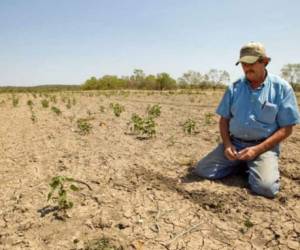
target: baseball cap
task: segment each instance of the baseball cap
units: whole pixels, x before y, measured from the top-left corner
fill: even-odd
[[[240,62],[242,63],[246,63],[251,64],[255,63],[258,59],[267,57],[266,52],[264,47],[261,43],[257,42],[249,42],[242,47],[240,51],[240,57],[236,64],[237,66]]]

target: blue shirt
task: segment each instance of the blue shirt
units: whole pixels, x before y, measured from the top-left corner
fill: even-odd
[[[235,137],[246,140],[256,140],[266,138],[273,134],[279,128],[300,123],[300,119],[297,102],[293,89],[286,81],[277,76],[268,74],[264,81],[258,89],[252,89],[248,80],[244,77],[229,86],[224,95],[216,111],[216,113],[225,118],[230,119],[229,126],[229,133]]]

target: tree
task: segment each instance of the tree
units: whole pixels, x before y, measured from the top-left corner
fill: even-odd
[[[125,80],[121,79],[116,76],[112,75],[106,75],[104,76],[98,80],[99,88],[102,89],[119,89],[124,87],[125,85]]]
[[[281,74],[283,78],[287,81],[293,86],[300,83],[300,64],[285,64],[281,70]]]
[[[212,69],[208,72],[207,76],[207,80],[212,84],[225,84],[229,83],[230,79],[230,76],[228,72],[223,70]]]
[[[158,89],[158,85],[156,77],[153,75],[149,75],[144,79],[143,83],[144,81],[143,88],[146,89],[150,90],[157,89]]]
[[[182,77],[178,78],[178,84],[183,88],[190,87],[192,88],[200,85],[204,83],[202,82],[205,82],[205,79],[203,75],[199,72],[194,71],[190,70],[188,72],[184,73]]]
[[[157,74],[156,82],[158,83],[158,89],[160,90],[171,89],[175,89],[176,87],[176,81],[172,78],[166,73],[159,73],[161,74]]]
[[[92,76],[90,79],[86,80],[84,84],[82,85],[82,89],[84,90],[88,90],[97,89],[98,87],[98,79],[97,81],[96,77]]]
[[[131,77],[131,80],[139,82],[145,79],[145,74],[142,69],[134,69],[133,74]]]

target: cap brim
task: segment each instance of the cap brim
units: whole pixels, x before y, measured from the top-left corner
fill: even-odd
[[[240,62],[243,63],[252,64],[256,62],[260,57],[258,56],[243,56],[243,58],[242,56],[236,64],[237,66]]]

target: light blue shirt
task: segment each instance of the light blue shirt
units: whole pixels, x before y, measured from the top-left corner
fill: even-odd
[[[300,123],[300,117],[296,98],[292,87],[284,80],[277,76],[268,73],[267,77],[260,87],[256,89],[252,89],[248,80],[244,77],[229,86],[224,95],[216,111],[216,113],[225,118],[230,119],[229,126],[230,134],[238,138],[246,140],[256,140],[266,138],[273,134],[279,128]]]

